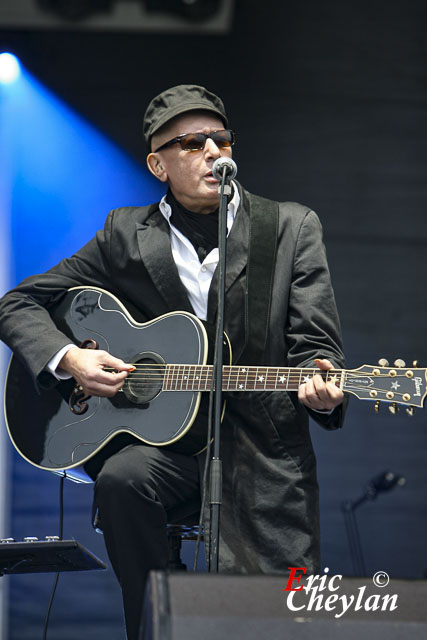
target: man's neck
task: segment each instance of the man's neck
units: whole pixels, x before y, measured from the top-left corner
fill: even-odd
[[[169,187],[166,197],[167,202],[169,203],[173,211],[176,209],[180,209],[180,212],[195,216],[196,215],[201,215],[205,214],[209,215],[218,211],[218,203],[216,203],[216,207],[209,208],[209,211],[197,211],[184,205],[181,201],[177,199]]]
[[[182,201],[184,200],[176,196],[169,186],[168,193],[168,199],[170,194],[175,202],[184,210],[191,213],[195,214],[204,215],[208,215],[218,210],[219,202],[217,197],[211,203],[209,202],[205,203],[202,207],[201,205],[197,206],[195,203]]]
[[[218,246],[218,209],[209,215],[202,216],[198,213],[185,208],[182,204],[178,202],[170,190],[166,194],[166,201],[170,205],[172,212],[170,222],[186,236],[193,245],[201,263],[212,249]]]

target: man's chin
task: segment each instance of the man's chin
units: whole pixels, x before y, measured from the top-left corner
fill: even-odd
[[[217,209],[219,205],[219,197],[217,187],[214,189],[210,189],[204,190],[198,197],[196,203],[196,197],[194,200],[194,205],[198,208],[192,210],[197,210],[205,213],[209,213]]]

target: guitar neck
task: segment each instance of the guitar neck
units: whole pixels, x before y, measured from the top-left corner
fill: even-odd
[[[316,374],[320,375],[325,381],[333,384],[342,390],[364,400],[383,401],[392,403],[422,407],[427,394],[426,387],[427,376],[426,369],[418,368],[398,368],[364,365],[355,370],[337,369],[322,371],[316,368],[268,367],[244,366],[231,365],[223,367],[222,391],[297,391],[301,384],[308,381]],[[162,365],[160,374],[163,382],[162,391],[209,391],[212,386],[212,377],[213,369],[211,365]]]
[[[260,391],[267,390],[274,391],[279,390],[296,391],[301,384],[307,381],[316,374],[320,374],[325,381],[329,381],[341,388],[344,386],[346,370],[339,370],[321,371],[317,368],[297,368],[242,366],[231,365],[223,367],[223,376],[222,391]],[[212,365],[165,365],[163,391],[210,391],[212,384]]]

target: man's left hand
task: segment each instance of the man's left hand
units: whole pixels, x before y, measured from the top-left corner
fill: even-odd
[[[316,411],[330,411],[343,402],[344,395],[341,389],[331,382],[325,382],[319,374],[316,374],[308,381],[299,386],[298,395],[299,401],[309,408]],[[315,359],[315,363],[318,368],[325,371],[332,369],[333,367],[332,363],[326,359]]]

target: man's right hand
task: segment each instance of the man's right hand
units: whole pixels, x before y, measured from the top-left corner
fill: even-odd
[[[136,368],[131,364],[127,364],[103,350],[81,349],[77,347],[73,347],[64,355],[59,364],[59,368],[68,372],[83,389],[86,395],[106,397],[113,397],[121,388],[129,372],[133,371]],[[111,368],[116,371],[106,371],[105,368]]]

